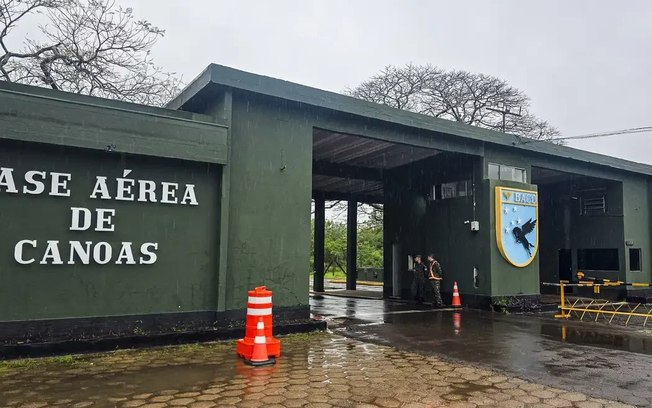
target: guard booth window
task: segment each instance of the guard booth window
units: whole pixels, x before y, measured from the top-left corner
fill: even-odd
[[[473,196],[472,180],[463,180],[454,182],[444,183],[432,186],[432,190],[430,194],[430,199],[434,201],[435,200],[449,199],[453,198],[462,197]]]
[[[578,269],[581,271],[587,270],[602,271],[619,271],[619,265],[618,248],[610,248],[602,249],[592,248],[590,249],[578,249]]]
[[[641,271],[641,249],[637,248],[630,248],[629,251],[629,261],[630,271]]]
[[[491,179],[511,181],[517,181],[515,182],[525,183],[527,182],[526,171],[525,169],[511,166],[504,165],[493,163],[489,163],[488,170],[488,177]]]

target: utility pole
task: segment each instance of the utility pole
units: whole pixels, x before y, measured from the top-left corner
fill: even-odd
[[[505,133],[506,123],[506,115],[510,115],[518,117],[522,116],[521,113],[521,107],[518,107],[518,112],[512,111],[512,108],[506,106],[505,102],[498,102],[493,105],[496,107],[491,107],[491,104],[487,105],[486,109],[502,114],[502,132]]]

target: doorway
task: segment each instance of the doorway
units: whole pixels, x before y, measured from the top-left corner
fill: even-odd
[[[559,249],[558,254],[559,275],[559,279],[562,280],[572,281],[572,257],[570,249]]]

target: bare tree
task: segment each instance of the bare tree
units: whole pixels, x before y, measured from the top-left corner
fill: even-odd
[[[131,9],[116,6],[114,0],[0,0],[0,80],[48,87],[65,91],[152,105],[163,105],[178,93],[181,83],[175,74],[164,71],[154,64],[150,52],[157,40],[164,35],[164,31],[145,20],[136,20]],[[48,23],[39,26],[41,33],[39,38],[26,38],[18,50],[9,47],[9,37],[15,27],[27,18],[39,14],[44,15]]]
[[[383,204],[370,204],[358,202],[357,205],[358,216],[361,217],[364,223],[371,226],[378,226],[382,227],[383,219]],[[341,222],[346,219],[348,208],[348,201],[336,200],[334,201],[326,201],[325,208],[330,214],[330,219],[339,222]],[[311,216],[315,216],[315,211],[314,200],[311,206]]]
[[[509,85],[506,81],[492,76],[455,70],[447,71],[431,65],[415,65],[409,64],[404,67],[387,66],[378,74],[365,81],[355,88],[345,90],[349,95],[362,99],[398,108],[495,130],[499,130],[534,139],[553,141],[560,133],[547,122],[539,119],[529,112],[529,97],[518,89]],[[520,112],[520,116],[506,115],[496,110],[496,106],[501,106],[501,111]]]

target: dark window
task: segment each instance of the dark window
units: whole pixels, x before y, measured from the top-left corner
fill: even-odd
[[[629,251],[629,261],[630,271],[641,271],[641,249],[635,248],[630,248]]]
[[[619,269],[618,249],[614,248],[609,248],[605,249],[601,248],[602,249],[578,249],[578,271],[588,270],[609,271],[618,271]]]
[[[473,188],[471,180],[465,180],[461,181],[445,183],[433,186],[432,191],[432,199],[435,200],[447,199],[459,197],[465,197],[473,195]]]

